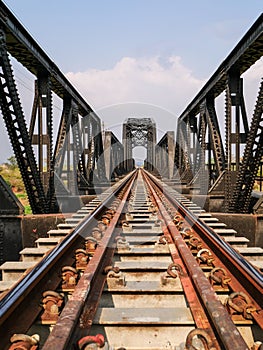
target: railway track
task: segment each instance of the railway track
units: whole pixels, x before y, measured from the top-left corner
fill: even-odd
[[[75,227],[62,226],[58,231],[65,230],[65,238],[49,252],[8,291],[0,300],[0,325],[1,349],[6,350],[31,349],[52,350],[73,349],[77,350],[100,349],[138,350],[143,349],[153,350],[166,349],[174,350],[193,349],[261,350],[263,339],[263,314],[262,307],[263,277],[259,269],[261,256],[259,251],[248,254],[252,264],[238,252],[246,252],[244,240],[236,239],[229,230],[216,221],[211,216],[176,192],[171,190],[145,171],[139,170],[126,177],[100,200],[95,201],[92,214],[86,207],[65,224]]]

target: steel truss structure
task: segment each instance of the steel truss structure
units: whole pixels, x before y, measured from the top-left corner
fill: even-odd
[[[105,169],[100,119],[70,83],[54,63],[50,59],[9,10],[1,1],[0,6],[0,106],[7,130],[25,185],[33,213],[43,213],[58,212],[58,207],[56,197],[56,189],[61,194],[75,194],[79,189],[83,192],[93,185],[94,176],[101,181],[105,180]],[[14,57],[19,62],[36,77],[34,101],[29,128],[28,128],[17,89],[10,56]],[[63,102],[63,109],[56,141],[54,139],[54,133],[53,126],[54,122],[52,97],[55,93]]]
[[[106,131],[105,130],[103,139],[104,141],[104,152],[105,164],[106,178],[110,181],[115,181],[118,177],[123,175],[125,174],[124,161],[124,148],[115,135],[110,131]]]
[[[123,141],[122,145],[110,131],[102,132],[100,119],[85,100],[80,95],[50,58],[46,54],[5,5],[0,1],[0,107],[13,150],[21,172],[33,213],[50,213],[59,211],[57,197],[89,193],[95,185],[111,181],[134,168],[132,152],[135,147],[142,146],[148,149],[144,167],[152,172],[156,170],[168,179],[181,177],[181,183],[200,186],[200,193],[206,193],[208,182],[210,194],[223,189],[225,199],[224,210],[232,212],[249,212],[251,195],[262,157],[263,143],[263,122],[262,118],[263,90],[261,82],[252,118],[248,118],[243,89],[243,75],[263,54],[263,15],[260,16],[179,117],[175,142],[173,132],[167,132],[156,146],[156,127],[152,118],[128,118],[123,125]],[[34,99],[30,122],[28,127],[20,100],[12,65],[12,56],[36,77]],[[56,137],[54,130],[54,94],[61,99],[63,106]],[[217,112],[217,99],[223,92],[225,96],[224,122],[219,122],[223,119]],[[252,119],[250,128],[247,120]]]
[[[189,184],[194,183],[199,177],[200,189],[202,193],[202,179],[209,177],[209,184],[211,184],[211,191],[216,188],[216,184],[224,183],[225,201],[225,210],[233,212],[248,212],[252,190],[262,156],[263,143],[262,128],[262,84],[261,84],[250,129],[248,123],[243,90],[243,81],[242,74],[248,70],[263,54],[263,15],[261,15],[204,86],[180,116],[178,120],[175,156],[175,167],[174,172],[180,175],[182,182]],[[219,120],[215,106],[215,99],[225,91],[225,120],[224,125],[225,143],[222,139],[222,127],[220,128]],[[241,158],[242,145],[245,145],[245,151]]]
[[[154,121],[150,118],[128,118],[123,125],[123,135],[124,157],[124,164],[126,171],[131,171],[134,167],[134,161],[132,157],[132,151],[135,147],[140,146],[144,146],[147,150],[147,156],[144,164],[145,168],[151,171],[155,168],[155,156],[156,134],[156,126]]]
[[[174,132],[172,131],[168,131],[161,139],[158,143],[155,148],[156,168],[156,169],[161,176],[165,178],[171,179],[173,176],[174,165],[175,147],[175,139]]]

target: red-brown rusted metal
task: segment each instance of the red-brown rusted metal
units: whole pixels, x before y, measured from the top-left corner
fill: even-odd
[[[231,281],[231,277],[227,275],[227,273],[225,269],[221,267],[216,267],[212,269],[209,274],[209,279],[212,285],[216,284],[221,285],[222,288],[228,288],[228,285]]]
[[[62,280],[62,290],[65,291],[69,291],[74,290],[75,286],[76,286],[79,275],[77,269],[73,268],[75,267],[68,266],[64,266],[62,269],[62,276],[61,274]]]
[[[194,286],[190,277],[188,276],[186,268],[183,261],[180,256],[178,250],[174,244],[167,226],[164,222],[162,228],[164,234],[163,239],[169,243],[169,248],[174,264],[181,266],[181,272],[179,276],[187,301],[195,322],[197,328],[204,329],[213,341],[216,347],[215,349],[220,350],[220,346],[217,344],[215,335],[212,329],[209,321],[199,298],[195,290]],[[178,216],[175,221],[177,222],[178,227],[181,227],[183,223],[183,218],[180,216]],[[160,211],[165,218],[169,222],[171,221],[169,216],[164,212],[162,207],[158,207]],[[189,237],[192,232],[191,228],[184,231],[188,237]],[[158,197],[155,197],[152,193],[153,201],[158,203]]]
[[[212,287],[214,284],[216,290],[219,285],[229,291],[237,291],[240,284],[232,275],[229,269],[222,264],[209,244],[207,239],[204,239],[194,225],[194,229],[189,227],[185,217],[177,212],[178,208],[173,207],[172,202],[168,201],[164,195],[160,195],[159,191],[153,184],[148,182],[148,187],[153,190],[152,196],[154,202],[151,208],[154,215],[150,220],[154,220],[153,226],[163,228],[164,236],[160,238],[159,244],[168,244],[174,264],[169,266],[166,275],[174,279],[180,279],[187,301],[197,328],[186,340],[186,348],[192,349],[192,339],[196,336],[200,337],[206,350],[220,350],[222,345],[224,349],[230,350],[236,348],[244,350],[248,348],[223,306],[219,307],[219,303]],[[115,202],[114,207],[110,207],[104,214],[104,222],[98,223],[93,232],[101,235],[98,244],[91,246],[87,249],[87,243],[85,243],[85,254],[93,257],[84,268],[83,274],[73,295],[62,312],[57,324],[42,350],[50,350],[50,345],[57,350],[63,350],[77,345],[77,338],[84,342],[80,344],[82,350],[90,344],[101,345],[95,342],[95,336],[89,336],[89,330],[96,312],[107,274],[107,280],[116,280],[118,284],[121,279],[121,273],[109,267],[115,246],[119,248],[129,248],[126,239],[120,236],[116,227],[117,221],[120,217],[120,207],[124,207],[125,202],[118,197],[119,208]],[[232,295],[227,305],[230,314],[237,314],[245,318],[257,320],[262,318],[261,310],[253,300],[243,295],[244,287],[238,295]],[[209,278],[211,285],[201,270],[199,264],[203,267],[210,266],[212,269]],[[64,277],[65,282],[72,277],[68,270]],[[58,308],[58,304],[54,303],[49,309]],[[128,193],[127,188],[121,194],[127,197]],[[72,335],[73,329],[79,336]],[[92,231],[90,230],[83,237],[87,236]],[[187,244],[193,248],[191,252]],[[195,258],[192,254],[197,254]],[[128,226],[132,226],[127,222]]]
[[[64,300],[64,295],[60,293],[58,293],[54,291],[47,291],[43,293],[43,298],[42,302],[44,310],[44,311],[41,316],[41,322],[44,324],[54,324],[58,319]]]
[[[92,234],[93,238],[95,238],[98,242],[102,239],[103,235],[102,229],[101,231],[100,228],[96,227],[92,229]]]
[[[197,252],[197,259],[200,263],[204,263],[205,264],[208,266],[213,266],[214,259],[213,255],[209,249],[205,248],[201,249]]]
[[[80,270],[84,270],[86,267],[89,261],[89,256],[85,250],[83,249],[77,249],[75,252],[76,265],[76,269]]]
[[[250,299],[247,294],[246,294],[242,292],[233,292],[226,300],[226,305],[228,310],[231,315],[236,314],[241,314],[246,319],[253,319],[252,314],[257,311],[256,307],[252,304]]]
[[[205,349],[206,350],[216,350],[216,349],[213,345],[213,341],[209,334],[203,329],[201,329],[197,328],[197,329],[192,330],[188,335],[186,340],[185,347],[186,350],[191,350],[198,349],[193,345],[193,341],[194,337],[197,337],[202,340],[201,341]]]
[[[9,348],[8,350],[37,350],[38,348],[40,338],[38,334],[35,334],[31,336],[24,334],[14,334],[10,339],[10,341],[12,344]]]
[[[93,237],[86,237],[85,240],[85,246],[86,252],[89,257],[93,256],[97,247],[98,243],[98,241]]]
[[[100,348],[102,348],[105,344],[105,340],[103,335],[102,334],[98,334],[95,336],[88,336],[81,338],[78,342],[78,349],[80,350],[84,350],[86,349],[88,345],[96,345]],[[95,350],[95,347],[94,348]]]

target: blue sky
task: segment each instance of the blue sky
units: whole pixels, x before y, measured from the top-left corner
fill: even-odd
[[[172,55],[179,55],[198,77],[205,78],[211,74],[261,13],[262,9],[262,0],[243,0],[239,1],[223,0],[218,1],[204,0],[199,1],[159,0],[76,0],[47,0],[43,1],[29,0],[5,0],[5,2],[26,27],[33,36],[56,62],[64,72],[73,71],[80,71],[90,68],[108,69],[124,56],[139,57],[147,57],[157,55],[165,57]]]
[[[92,0],[54,0],[37,1],[33,0],[5,0],[6,5],[10,8],[35,39],[104,120],[106,128],[117,130],[125,118],[131,116],[151,116],[156,120],[160,135],[167,130],[175,130],[177,118],[192,99],[262,12],[262,0],[221,1],[195,0],[182,1],[174,0]],[[32,102],[33,81],[24,80],[21,94],[24,95],[24,109],[28,119]],[[263,64],[254,67],[253,78],[248,79],[247,90],[252,91],[249,84],[252,80],[259,82]],[[0,163],[8,154],[12,151],[8,150],[0,155]],[[23,80],[23,75],[19,75],[19,81]],[[251,106],[255,102],[251,96]],[[27,91],[22,90],[26,84]]]

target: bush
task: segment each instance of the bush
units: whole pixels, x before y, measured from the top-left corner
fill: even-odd
[[[21,202],[25,209],[25,214],[32,214],[32,212],[28,199],[25,188],[20,171],[17,164],[16,159],[13,155],[12,157],[8,158],[8,162],[4,164],[0,165],[0,174],[4,179]]]

